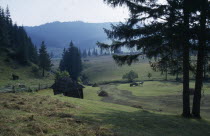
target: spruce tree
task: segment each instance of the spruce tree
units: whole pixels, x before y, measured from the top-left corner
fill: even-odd
[[[191,117],[190,110],[189,83],[190,59],[191,45],[190,41],[194,40],[192,29],[194,28],[193,23],[197,24],[192,15],[196,6],[195,6],[198,1],[180,0],[175,1],[173,0],[167,0],[165,4],[161,4],[156,1],[152,0],[138,0],[140,1],[132,0],[103,0],[114,7],[119,6],[126,5],[129,9],[130,13],[130,18],[125,23],[121,23],[117,25],[112,25],[112,30],[104,29],[109,39],[115,41],[110,45],[99,43],[97,44],[102,48],[111,48],[113,52],[120,47],[127,46],[125,47],[131,48],[136,47],[138,51],[142,50],[146,54],[148,58],[153,58],[161,60],[159,61],[166,60],[163,58],[169,58],[169,62],[174,59],[182,59],[182,61],[177,61],[178,63],[182,62],[183,72],[183,111],[182,115],[185,117]],[[129,64],[130,65],[134,62],[138,60],[138,58],[142,52],[130,55],[116,55],[112,56],[119,65]]]
[[[64,61],[66,57],[67,53],[66,54],[66,49],[64,48],[61,61],[60,62],[59,67],[60,71],[65,71],[65,66]]]
[[[73,42],[70,42],[70,45],[68,49],[66,50],[64,50],[63,55],[61,60],[60,65],[59,67],[61,71],[65,71],[69,72],[70,77],[74,80],[77,80],[80,75],[80,74],[82,70],[82,65],[81,56],[80,52],[78,48],[74,46]]]
[[[88,51],[88,56],[90,57],[92,54],[90,48]]]
[[[82,55],[83,58],[86,58],[87,57],[87,53],[86,49],[84,49]]]
[[[200,115],[200,110],[201,92],[203,84],[203,78],[204,80],[203,74],[205,62],[205,57],[206,53],[205,53],[207,41],[207,14],[210,13],[210,8],[208,0],[201,0],[200,5],[198,8],[199,12],[200,10],[199,22],[200,24],[199,29],[198,40],[199,38],[198,52],[197,61],[196,78],[195,89],[193,105],[192,113],[194,117],[198,118],[202,117]]]
[[[0,46],[8,48],[10,45],[10,39],[8,25],[6,20],[7,18],[5,14],[4,9],[3,10],[0,6],[0,27],[1,25],[0,30]]]
[[[39,66],[42,70],[42,75],[44,78],[45,74],[45,70],[50,70],[51,66],[52,66],[50,56],[47,52],[46,46],[44,42],[45,41],[43,41],[39,50]]]

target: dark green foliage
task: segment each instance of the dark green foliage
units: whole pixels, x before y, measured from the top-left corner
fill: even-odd
[[[126,79],[130,82],[133,82],[134,80],[134,79],[138,78],[138,74],[132,70],[128,73],[127,72],[124,76],[123,74],[123,77],[121,78]]]
[[[38,63],[39,66],[42,70],[42,74],[43,78],[45,75],[45,70],[50,70],[51,66],[52,66],[50,56],[47,52],[45,43],[43,42],[45,41],[43,41],[39,50],[39,65]]]
[[[89,80],[88,76],[86,74],[82,74],[80,78],[82,83],[85,85],[88,85],[90,81]]]
[[[69,48],[66,50],[64,49],[62,58],[60,64],[60,66],[59,67],[61,71],[65,71],[69,72],[70,75],[73,80],[77,80],[82,70],[82,66],[81,55],[78,48],[74,46],[73,42],[71,42]]]
[[[0,27],[1,25],[0,30],[0,47],[6,47],[10,46],[10,40],[9,29],[10,27],[7,20],[8,20],[9,16],[6,16],[5,12],[3,11],[5,10],[0,7]]]
[[[10,12],[8,7],[7,7],[5,12],[0,6],[0,49],[5,48],[13,50],[14,52],[11,56],[12,58],[17,60],[18,61],[22,64],[29,64],[29,62],[32,62],[36,64],[38,63],[38,59],[37,50],[35,46],[33,44],[30,38],[31,37],[28,37],[23,27],[20,27],[15,24],[12,23],[12,19],[10,17]]]
[[[153,76],[152,75],[151,73],[147,73],[149,74],[147,75],[149,79]]]
[[[70,77],[69,73],[66,71],[58,71],[57,73],[56,71],[55,79],[57,80],[61,78],[63,78]]]
[[[32,72],[36,75],[37,75],[39,71],[39,67],[36,65],[32,65]]]

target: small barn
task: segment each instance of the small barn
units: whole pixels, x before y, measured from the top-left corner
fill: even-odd
[[[54,91],[54,95],[61,94],[63,94],[65,96],[79,98],[83,99],[83,90],[84,86],[83,86],[77,82],[72,80],[72,79],[68,77],[63,77],[65,78],[60,78],[56,80],[55,81],[55,82],[52,87],[53,91]]]

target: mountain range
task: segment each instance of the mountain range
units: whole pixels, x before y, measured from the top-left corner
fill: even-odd
[[[108,40],[106,35],[104,32],[103,28],[109,29],[111,28],[111,24],[118,24],[116,23],[87,23],[79,21],[74,21],[76,22],[55,22],[44,24],[39,26],[29,27],[28,26],[24,27],[26,31],[31,38],[34,44],[39,47],[42,41],[46,41],[45,42],[49,50],[57,55],[62,53],[63,48],[67,48],[69,44],[72,40],[75,45],[76,46],[82,50],[84,49],[95,48],[96,46],[96,42],[98,41],[103,42],[107,42]]]

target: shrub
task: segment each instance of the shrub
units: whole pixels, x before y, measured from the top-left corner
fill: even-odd
[[[60,78],[69,77],[70,77],[69,73],[66,71],[61,71],[63,72],[59,71],[57,72],[56,72],[55,76],[56,80]]]
[[[82,74],[80,78],[81,82],[86,85],[89,84],[89,79],[87,75],[86,74]]]
[[[103,97],[108,97],[108,93],[106,91],[102,91],[97,95]]]
[[[130,82],[133,82],[134,80],[134,79],[138,78],[138,74],[132,70],[128,73],[127,72],[124,76],[123,74],[123,77],[121,78],[126,79]]]
[[[32,73],[37,74],[38,74],[39,70],[39,67],[36,65],[32,65],[32,69],[31,67],[32,71],[31,69]]]
[[[149,79],[153,76],[152,75],[151,73],[147,73],[149,74],[147,75]]]
[[[99,87],[99,85],[95,83],[95,84],[92,85],[92,87]]]

